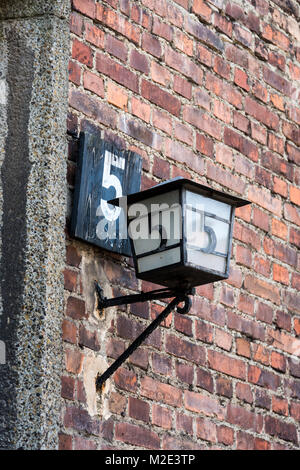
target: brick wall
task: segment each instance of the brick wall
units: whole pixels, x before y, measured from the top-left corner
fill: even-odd
[[[229,280],[198,288],[191,312],[185,316],[174,313],[115,374],[103,394],[98,396],[97,412],[90,413],[85,379],[93,363],[103,356],[110,364],[163,308],[163,302],[146,303],[97,316],[87,301],[87,258],[106,277],[112,296],[153,287],[135,280],[131,260],[93,248],[68,237],[65,276],[65,317],[63,323],[65,366],[62,382],[63,411],[60,444],[63,449],[142,449],[276,449],[299,448],[300,392],[300,257],[298,252],[300,240],[300,130],[300,53],[299,4],[294,0],[137,0],[72,0],[70,63],[69,163],[68,180],[71,206],[79,130],[101,130],[103,138],[112,140],[122,148],[134,150],[143,156],[142,188],[147,188],[164,180],[180,175],[250,200],[253,204],[238,210],[234,230],[232,268]]]

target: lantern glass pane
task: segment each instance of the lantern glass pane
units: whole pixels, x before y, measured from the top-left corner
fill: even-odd
[[[227,266],[227,257],[229,248],[229,244],[231,215],[231,206],[223,202],[211,199],[190,191],[186,191],[185,229],[186,235],[187,262],[202,268],[216,271],[225,274]]]
[[[135,254],[137,261],[138,272],[143,272],[169,265],[179,262],[181,256],[180,245],[182,237],[182,211],[179,202],[179,190],[175,190],[167,193],[143,200],[130,206],[128,210],[129,225],[128,228],[129,235],[133,242]]]

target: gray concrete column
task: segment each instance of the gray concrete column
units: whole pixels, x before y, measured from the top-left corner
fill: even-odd
[[[62,354],[61,326],[63,311],[63,271],[65,239],[64,234],[66,202],[66,161],[67,157],[66,124],[68,97],[69,21],[70,0],[1,0],[0,7],[0,449],[57,449],[61,402],[60,393],[60,378],[63,359]]]

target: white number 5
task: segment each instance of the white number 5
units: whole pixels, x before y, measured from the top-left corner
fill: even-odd
[[[114,187],[116,193],[115,197],[117,198],[122,196],[122,187],[120,181],[117,176],[110,174],[111,169],[111,165],[118,166],[113,159],[115,158],[110,152],[106,150],[104,160],[103,178],[102,185],[105,189],[109,189],[110,187]],[[108,204],[106,200],[101,199],[100,205],[102,214],[107,220],[111,222],[117,220],[120,215],[121,208],[112,206]]]

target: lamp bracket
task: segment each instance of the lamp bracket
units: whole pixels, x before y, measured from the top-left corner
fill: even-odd
[[[151,300],[159,300],[167,298],[176,297],[185,297],[191,295],[195,295],[195,288],[189,288],[182,291],[168,288],[155,290],[148,292],[143,292],[136,294],[129,295],[108,299],[103,295],[103,290],[96,280],[95,285],[98,301],[98,309],[101,310],[109,307],[121,305],[126,305],[139,302],[143,302]],[[184,308],[177,308],[178,312],[183,314],[186,313]],[[190,301],[188,297],[188,302]]]
[[[99,308],[107,308],[107,307],[151,300],[174,297],[174,298],[167,306],[143,332],[133,342],[121,355],[102,375],[97,377],[96,382],[96,387],[99,392],[105,382],[125,361],[141,344],[160,324],[176,307],[178,313],[183,314],[188,313],[191,307],[192,303],[189,295],[195,295],[195,289],[191,289],[191,288],[181,292],[175,292],[174,290],[166,289],[162,289],[149,292],[115,298],[116,299],[106,299],[103,295],[103,291],[99,284],[95,282],[98,299],[98,304]],[[184,306],[180,307],[178,305],[184,301]]]

